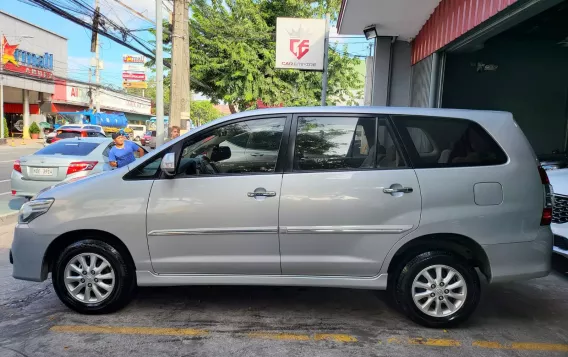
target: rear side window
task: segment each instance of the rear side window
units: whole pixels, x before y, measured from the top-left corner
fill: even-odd
[[[405,163],[394,142],[386,125],[386,121],[372,117],[302,117],[298,118],[298,124],[295,142],[294,159],[294,171],[356,170],[380,168],[397,168],[404,167]]]
[[[456,167],[473,166],[487,166],[504,164],[507,160],[507,156],[491,136],[478,124],[469,120],[435,117],[405,116],[393,116],[394,122],[409,152],[410,157],[416,168]]]
[[[60,155],[81,156],[85,156],[89,154],[99,145],[98,143],[80,142],[57,142],[45,147],[37,152],[36,151],[36,155]]]
[[[80,132],[70,131],[63,131],[57,134],[57,138],[63,139],[79,137],[81,136],[81,134]]]

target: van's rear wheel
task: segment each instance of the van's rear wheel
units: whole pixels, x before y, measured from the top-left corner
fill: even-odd
[[[105,313],[116,311],[124,306],[130,301],[135,282],[133,269],[129,267],[120,253],[110,245],[102,241],[87,239],[72,244],[65,248],[55,265],[52,274],[54,288],[58,296],[63,303],[75,311],[88,314]]]
[[[408,262],[401,271],[396,280],[395,295],[397,303],[401,308],[413,321],[428,327],[443,327],[455,325],[467,319],[474,311],[479,301],[480,293],[480,282],[477,273],[473,267],[449,252],[440,251],[424,252]]]

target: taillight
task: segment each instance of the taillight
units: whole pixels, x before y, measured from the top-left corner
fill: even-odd
[[[11,190],[11,193],[14,197],[16,195],[17,191],[15,190]]]
[[[21,173],[22,173],[21,167],[20,160],[15,160],[14,162],[13,169],[18,172]]]
[[[543,185],[547,185],[551,183],[550,182],[545,169],[541,166],[538,166],[538,170],[541,180],[541,182]]]
[[[541,181],[544,187],[544,205],[541,217],[541,226],[547,226],[551,224],[553,216],[553,190],[546,172],[540,165],[538,170]]]
[[[98,163],[98,161],[84,161],[80,162],[71,162],[67,170],[67,175],[82,171],[88,171],[93,169]]]
[[[51,143],[53,143],[62,139],[59,138],[57,137],[54,137],[51,141]]]

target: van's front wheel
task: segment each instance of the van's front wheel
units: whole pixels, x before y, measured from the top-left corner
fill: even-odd
[[[55,264],[52,274],[52,278],[55,291],[62,302],[75,311],[88,314],[107,313],[115,311],[123,307],[130,301],[134,284],[134,273],[117,250],[107,243],[92,239],[88,239],[73,243],[65,248]]]
[[[477,273],[473,267],[450,253],[442,251],[434,251],[420,254],[407,263],[396,280],[395,295],[397,303],[412,320],[427,327],[443,327],[455,325],[467,319],[474,311],[479,301],[480,293],[480,282]]]

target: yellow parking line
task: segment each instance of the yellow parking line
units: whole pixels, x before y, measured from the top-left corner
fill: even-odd
[[[505,349],[506,347],[499,343],[500,342],[488,341],[473,341],[472,344],[473,347],[487,348],[496,349]]]
[[[564,344],[559,344],[537,343],[525,343],[520,342],[511,344],[511,349],[520,350],[544,351],[559,352],[568,352],[568,345]]]
[[[252,332],[247,334],[248,337],[253,338],[257,338],[274,340],[293,341],[310,341],[310,335],[300,334],[281,333],[263,332]]]
[[[350,335],[344,334],[315,334],[314,336],[314,340],[318,341],[322,340],[326,340],[338,342],[356,342],[358,341],[356,337]]]
[[[412,345],[423,345],[427,346],[446,347],[457,347],[461,346],[461,342],[456,340],[448,339],[436,339],[426,338],[428,339],[420,338],[411,338],[407,341]]]
[[[186,336],[203,336],[209,334],[209,331],[200,329],[184,328],[164,328],[142,327],[126,327],[102,326],[62,325],[64,326],[54,326],[50,328],[50,331],[68,333],[87,333],[110,334],[126,334],[141,335]]]

